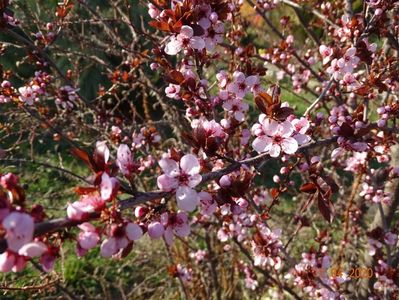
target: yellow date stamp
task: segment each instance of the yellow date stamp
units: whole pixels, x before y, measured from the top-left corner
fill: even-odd
[[[371,278],[374,276],[374,272],[372,268],[368,267],[351,267],[346,270],[343,267],[339,266],[333,266],[327,269],[325,268],[314,268],[313,270],[316,277],[322,277],[320,278],[328,277],[337,278],[362,279],[366,279]]]

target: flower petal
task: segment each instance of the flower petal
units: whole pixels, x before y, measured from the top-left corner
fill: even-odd
[[[185,186],[180,186],[176,191],[176,195],[177,205],[179,209],[190,212],[194,210],[195,210],[196,207],[199,201],[199,197],[197,192],[189,187]]]
[[[200,170],[200,165],[198,160],[197,157],[191,154],[187,154],[183,156],[180,161],[180,166],[183,171],[187,174],[192,175],[198,174]]]
[[[296,152],[298,148],[298,144],[296,140],[294,138],[290,137],[289,137],[287,138],[286,138],[282,141],[281,146],[283,150],[286,154],[292,154]]]

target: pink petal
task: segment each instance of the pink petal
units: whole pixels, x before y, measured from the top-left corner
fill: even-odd
[[[281,146],[283,150],[286,154],[292,154],[296,152],[298,148],[298,144],[296,140],[294,138],[290,137],[289,137],[287,138],[286,138],[282,141]]]
[[[196,191],[186,186],[181,186],[176,190],[176,194],[177,204],[178,208],[187,211],[191,212],[191,211],[195,210],[196,206],[197,206],[199,201],[199,197]]]
[[[281,149],[279,145],[277,144],[272,144],[271,148],[270,149],[269,153],[271,157],[278,157],[280,154]]]
[[[79,244],[83,249],[88,250],[94,248],[98,243],[100,239],[99,235],[95,232],[90,231],[80,232],[78,239]]]
[[[279,124],[274,120],[268,119],[264,119],[263,125],[263,129],[266,134],[270,136],[275,136],[277,132]]]
[[[201,50],[205,48],[205,44],[204,39],[200,37],[195,36],[190,39],[190,46],[194,49]]]
[[[266,136],[259,136],[261,137],[257,137],[252,143],[252,145],[253,149],[259,153],[261,153],[269,151],[271,146],[272,146],[272,139]]]
[[[169,247],[170,246],[173,244],[173,230],[169,227],[168,226],[164,232],[164,237],[165,241]]]
[[[148,235],[153,239],[159,239],[163,234],[165,230],[163,225],[160,222],[156,221],[151,223],[148,226]]]
[[[174,38],[172,38],[166,45],[164,49],[165,53],[169,55],[175,55],[181,51],[182,47],[182,43]]]
[[[187,174],[192,175],[198,174],[200,171],[200,165],[198,160],[197,157],[191,154],[187,154],[183,156],[180,161],[180,166],[183,171]]]
[[[178,163],[174,160],[167,158],[163,158],[158,162],[164,173],[171,177],[174,177],[180,174]]]
[[[43,243],[39,241],[40,242],[33,242],[26,244],[22,247],[19,249],[18,254],[24,256],[31,257],[31,258],[35,257],[40,256],[44,253],[48,251],[48,247]]]
[[[112,238],[105,239],[102,243],[100,248],[100,252],[101,256],[106,258],[110,257],[115,254],[116,254],[118,250],[116,246],[116,242],[115,238],[111,237]]]
[[[25,244],[29,242],[33,239],[34,227],[34,223],[33,218],[29,215],[24,213],[16,212],[12,212],[3,220],[2,224],[6,232],[6,236],[7,244],[9,249],[16,252]]]
[[[192,188],[193,188],[199,184],[202,180],[202,176],[198,174],[196,174],[194,175],[189,177],[189,178],[188,186]]]
[[[129,240],[134,241],[138,240],[142,237],[143,233],[143,232],[142,228],[138,225],[134,223],[128,223],[125,229],[126,233],[127,236]]]
[[[295,128],[294,127],[289,121],[285,121],[279,125],[279,131],[282,137],[286,137],[286,138],[291,136],[294,131]]]
[[[178,180],[175,178],[167,176],[169,175],[163,174],[157,178],[157,184],[159,188],[163,191],[169,192],[170,191],[178,187]]]
[[[184,24],[181,28],[180,34],[178,34],[185,38],[189,38],[193,37],[194,32],[192,28],[189,26],[185,25]]]

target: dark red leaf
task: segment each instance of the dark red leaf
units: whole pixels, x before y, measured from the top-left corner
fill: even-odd
[[[300,191],[305,193],[314,194],[318,190],[316,185],[313,183],[309,182],[304,184],[300,187]]]
[[[176,70],[170,70],[165,76],[165,80],[168,84],[169,83],[180,85],[185,79],[182,73]]]

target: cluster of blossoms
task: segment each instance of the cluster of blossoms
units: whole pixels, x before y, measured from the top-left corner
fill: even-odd
[[[279,4],[280,0],[257,0],[256,3],[257,6],[267,11],[273,9]]]
[[[64,109],[72,109],[74,106],[75,101],[77,98],[77,94],[78,89],[76,89],[68,85],[59,88],[57,92],[57,95],[55,100],[56,104],[60,106]]]
[[[217,12],[212,10],[212,7],[208,4],[202,4],[194,5],[194,9],[199,10],[198,19],[190,24],[183,24],[179,30],[174,35],[170,36],[168,41],[165,46],[164,50],[167,55],[175,55],[184,50],[185,53],[191,53],[196,50],[200,51],[204,49],[208,51],[214,51],[216,45],[223,41],[224,26],[223,19],[221,19]],[[171,15],[165,10],[161,11],[152,4],[149,4],[149,15],[159,22],[164,22],[166,23],[173,22]],[[179,1],[173,1],[171,9],[175,9],[177,5],[182,7],[183,3]]]
[[[245,280],[244,278],[245,286],[245,287],[251,290],[256,290],[259,285],[259,283],[257,280],[256,274],[255,273],[251,267],[251,266],[247,264],[242,261],[240,261],[239,264],[239,266],[241,270],[245,275]]]
[[[395,246],[396,246],[398,239],[398,235],[395,233],[389,231],[384,233],[383,229],[379,227],[378,227],[367,233],[368,238],[369,254],[371,256],[375,256],[379,257],[381,253],[381,249],[384,245]]]
[[[154,127],[147,128],[143,126],[137,134],[136,131],[133,135],[133,141],[132,145],[133,147],[138,149],[145,146],[150,145],[154,145],[158,144],[161,140],[161,137]]]
[[[46,89],[49,83],[51,82],[52,78],[49,74],[43,71],[36,71],[33,79],[26,85],[18,89],[19,95],[19,100],[23,103],[29,105],[33,105],[34,103],[39,101],[39,97],[46,94]],[[7,82],[3,82],[5,86],[4,87],[10,88],[11,84]]]
[[[29,260],[35,257],[40,257],[39,261],[44,270],[48,271],[52,269],[56,256],[58,251],[50,245],[48,245],[38,238],[34,238],[35,222],[43,221],[44,215],[43,209],[39,206],[34,207],[29,211],[22,210],[20,205],[24,205],[24,193],[22,189],[19,185],[19,178],[15,175],[11,173],[0,175],[0,200],[1,204],[0,215],[0,220],[3,231],[4,237],[7,242],[7,250],[0,255],[0,272],[18,272],[23,270]]]
[[[258,232],[254,236],[254,238],[251,242],[252,250],[254,258],[254,265],[260,267],[265,268],[269,266],[276,270],[280,270],[282,262],[280,255],[283,244],[280,239],[281,234],[282,230],[278,229],[271,230],[265,225],[262,224],[258,226]]]
[[[302,254],[302,259],[285,277],[288,279],[293,279],[295,285],[301,288],[306,294],[314,299],[345,299],[344,296],[340,295],[337,291],[341,283],[345,282],[345,274],[341,277],[335,276],[329,276],[328,272],[331,265],[331,259],[327,252],[327,247],[322,245],[321,251],[317,252],[313,250]]]
[[[397,293],[399,292],[399,288],[397,284],[396,285],[397,278],[399,274],[397,268],[393,268],[388,265],[390,264],[388,264],[382,260],[378,260],[378,264],[375,268],[375,276],[377,280],[376,281],[373,286],[373,288],[383,294],[387,291],[389,291],[392,293]]]
[[[337,81],[345,77],[346,76],[350,76],[355,68],[358,64],[360,60],[356,55],[356,47],[352,47],[347,49],[344,55],[340,59],[335,58],[332,60],[330,65],[327,69],[327,73],[331,74],[333,78]],[[327,57],[323,56],[325,54],[329,51],[320,46],[320,51],[322,55],[323,57],[323,62]]]
[[[291,155],[297,151],[299,146],[307,143],[311,140],[310,136],[306,134],[310,125],[309,121],[305,118],[298,119],[293,116],[282,122],[277,121],[269,118],[262,113],[259,117],[259,123],[252,126],[252,134],[256,136],[255,140],[253,141],[252,146],[257,153],[263,153],[267,152],[272,157],[279,157],[282,153]]]

